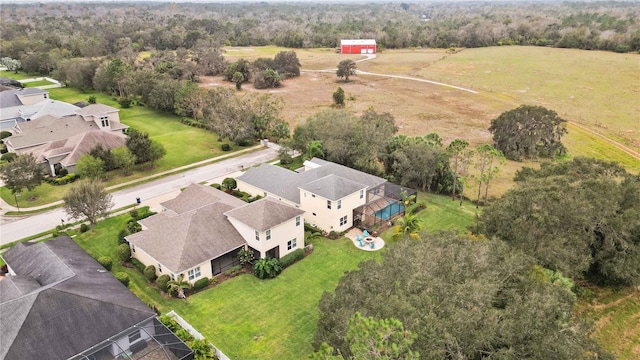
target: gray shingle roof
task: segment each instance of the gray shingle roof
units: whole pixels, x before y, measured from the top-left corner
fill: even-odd
[[[169,210],[140,221],[148,229],[128,236],[127,240],[134,245],[142,249],[168,269],[176,274],[192,268],[206,261],[220,256],[245,244],[245,240],[227,219],[224,213],[240,206],[246,205],[246,203],[223,192],[200,184],[192,184],[174,199],[161,204]]]
[[[10,107],[18,106],[23,105],[18,96],[26,95],[43,94],[48,92],[41,89],[35,88],[25,88],[23,89],[11,90],[7,90],[0,93],[0,108],[4,109]]]
[[[225,213],[228,217],[234,218],[256,230],[260,231],[264,231],[302,214],[304,214],[304,211],[289,205],[281,201],[267,197],[244,206]]]
[[[330,200],[338,200],[359,190],[366,188],[366,185],[332,174],[303,185],[300,188]]]
[[[89,116],[98,116],[109,113],[119,111],[118,109],[104,104],[91,104],[83,108],[78,109],[76,112],[78,115]]]
[[[361,184],[362,188],[370,188],[385,183],[385,179],[337,164],[323,160],[317,159],[312,159],[314,163],[321,165],[316,168],[307,170],[301,173],[293,172],[271,164],[263,164],[258,167],[250,169],[240,176],[237,179],[298,204],[300,203],[300,189],[306,185],[329,175],[334,175],[355,183]]]
[[[48,118],[44,122],[36,121],[25,123],[19,125],[21,132],[10,137],[5,140],[8,143],[15,149],[33,146],[51,141],[67,139],[73,136],[92,130],[98,130],[98,126],[95,123],[86,121],[79,116],[69,116],[52,120]]]
[[[155,313],[149,308],[69,238],[65,236],[32,245],[17,244],[2,255],[17,276],[8,276],[0,282],[0,359],[66,359],[87,349],[145,320],[155,317]],[[19,288],[19,291],[3,291],[11,287]]]

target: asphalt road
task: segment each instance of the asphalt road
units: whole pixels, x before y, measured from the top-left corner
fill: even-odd
[[[192,183],[198,183],[222,177],[248,167],[274,160],[277,156],[277,150],[272,148],[266,148],[261,150],[190,170],[112,193],[114,205],[113,209],[121,208],[136,202],[136,198],[140,197],[143,204],[150,199],[168,194],[185,187]],[[0,245],[21,239],[50,230],[61,224],[61,220],[70,221],[62,208],[57,208],[50,211],[20,218],[3,216],[0,228]]]

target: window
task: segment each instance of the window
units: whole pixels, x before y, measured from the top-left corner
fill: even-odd
[[[102,127],[107,127],[109,126],[109,122],[108,117],[102,117],[100,118]]]
[[[361,189],[360,192],[360,199],[363,199],[364,195],[364,189]]]
[[[300,226],[301,221],[301,217],[299,216],[297,216],[296,219],[296,226]]]
[[[271,239],[271,230],[269,229],[270,230],[266,230],[266,239],[267,241]]]
[[[201,276],[200,267],[197,267],[188,271],[188,277],[189,281],[199,278]]]
[[[316,197],[315,194],[311,194],[311,195],[314,199]]]
[[[345,216],[340,218],[340,226],[343,226],[347,224],[348,217],[346,214]]]
[[[159,262],[158,264],[158,271],[161,272],[162,272],[162,266]]]
[[[327,208],[330,209],[332,208],[331,200],[327,200]]]
[[[314,213],[312,213],[313,216],[317,216],[316,215],[315,211]]]
[[[131,244],[131,251],[134,252],[135,252],[135,245]]]
[[[296,243],[296,238],[293,239],[287,242],[287,248],[288,250],[292,250],[292,249],[296,248],[297,244]]]
[[[140,339],[141,337],[140,331],[139,330],[135,330],[137,331],[128,335],[129,341],[130,345],[131,344]]]
[[[258,241],[260,241],[260,235],[258,231],[255,231],[255,239]]]
[[[341,200],[338,200],[337,205],[337,209],[341,209]]]

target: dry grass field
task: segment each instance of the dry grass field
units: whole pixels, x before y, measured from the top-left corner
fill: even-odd
[[[439,133],[447,143],[455,138],[464,138],[473,145],[490,142],[490,134],[487,129],[491,120],[503,112],[523,104],[541,105],[554,110],[569,122],[569,133],[563,140],[569,149],[570,156],[590,156],[618,161],[634,173],[640,172],[640,108],[640,56],[636,54],[622,54],[536,47],[517,47],[513,46],[458,50],[454,52],[438,49],[390,50],[379,53],[375,59],[357,63],[359,70],[377,74],[398,75],[436,81],[477,91],[476,94],[434,84],[410,80],[368,75],[355,76],[351,82],[345,83],[337,79],[334,71],[320,72],[316,70],[334,69],[342,59],[362,60],[365,56],[337,54],[334,49],[311,49],[295,50],[304,70],[300,78],[285,81],[283,87],[269,91],[287,103],[282,115],[293,127],[309,116],[332,105],[332,93],[340,86],[344,89],[347,99],[346,109],[357,115],[371,107],[380,112],[388,112],[394,115],[401,133],[408,135],[424,135],[431,132]],[[242,58],[254,60],[260,57],[272,57],[279,52],[287,49],[275,47],[226,48],[225,56],[230,62]],[[491,195],[498,196],[512,186],[512,175],[524,164],[507,162],[492,187]],[[233,86],[217,77],[204,80],[206,86]],[[249,85],[244,87],[244,91],[256,91]]]

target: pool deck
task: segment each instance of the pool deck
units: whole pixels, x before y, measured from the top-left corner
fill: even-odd
[[[364,243],[364,246],[361,246],[359,241],[355,240],[357,236],[364,237],[361,230],[356,228],[352,228],[347,232],[345,236],[351,240],[355,247],[365,251],[376,251],[380,250],[385,247],[385,242],[382,238],[369,236],[371,238],[374,240],[370,243]],[[373,247],[370,245],[373,244]]]

